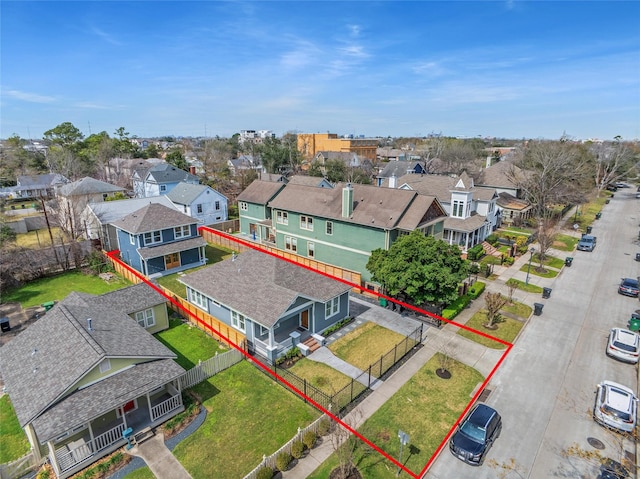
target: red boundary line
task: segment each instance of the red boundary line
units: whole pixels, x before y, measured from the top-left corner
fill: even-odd
[[[242,353],[246,359],[258,366],[284,384],[294,392],[342,426],[412,477],[416,479],[420,479],[426,472],[438,456],[461,421],[470,409],[513,347],[513,344],[453,321],[384,295],[370,291],[366,292],[401,305],[406,308],[451,324],[507,346],[505,351],[452,427],[422,470],[417,474],[406,467],[348,424],[326,409],[275,372],[268,366],[257,360],[228,338],[212,328],[194,315],[137,271],[119,259],[119,250],[114,250],[106,253],[108,257],[119,264],[163,296],[175,306],[193,319],[205,329],[214,334],[230,346]],[[343,283],[357,289],[362,290],[362,286],[295,262],[263,249],[253,243],[241,239],[217,230],[202,226],[198,230],[203,230],[239,244],[261,252]]]

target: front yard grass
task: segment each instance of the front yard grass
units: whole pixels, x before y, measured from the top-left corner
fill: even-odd
[[[129,281],[116,275],[109,283],[97,276],[76,271],[70,271],[55,276],[33,280],[21,287],[5,292],[3,291],[0,299],[2,303],[9,302],[19,302],[23,308],[33,307],[52,300],[60,301],[73,291],[81,292],[99,295],[131,285]]]
[[[404,339],[404,336],[374,323],[369,322],[352,331],[328,346],[331,351],[339,358],[364,371],[366,369],[383,355],[390,351],[398,343]]]
[[[516,278],[511,278],[510,281],[512,281],[517,284],[517,289],[527,292],[534,293],[541,293],[543,289],[542,287],[532,284],[531,283],[527,284],[523,281],[515,279]]]
[[[10,400],[9,396],[5,394],[0,399],[0,464],[6,463],[20,458],[28,452],[30,448],[26,435],[20,425]]]
[[[558,234],[555,238],[552,247],[555,249],[568,252],[573,252],[576,246],[579,241],[579,238],[567,235],[562,234]]]
[[[188,323],[184,323],[179,319],[170,319],[170,325],[169,329],[159,332],[154,336],[177,355],[176,362],[181,366],[187,370],[197,365],[199,361],[204,361],[213,357],[217,353],[221,353],[229,350],[228,346],[219,342],[197,327]]]
[[[186,289],[185,285],[179,282],[180,277],[184,275],[226,259],[231,258],[233,250],[218,246],[207,245],[205,248],[205,253],[207,260],[206,265],[190,269],[185,272],[176,273],[167,275],[157,278],[158,283],[181,297],[186,299]]]
[[[231,478],[243,477],[259,464],[264,454],[270,455],[294,436],[298,427],[304,427],[320,416],[319,412],[267,377],[245,360],[194,387],[195,392],[203,398],[203,404],[207,411],[207,418],[202,426],[175,447],[173,453],[194,479]]]
[[[17,246],[29,249],[36,249],[50,247],[52,245],[50,236],[48,230],[44,229],[35,230],[24,233],[20,233],[16,235],[16,244]],[[55,244],[60,245],[65,244],[61,238],[62,233],[59,227],[52,227],[51,231],[53,238]]]
[[[498,323],[494,323],[497,329],[488,329],[483,326],[487,321],[486,311],[482,310],[474,314],[465,324],[469,327],[510,343],[512,343],[524,325],[524,322],[504,316]],[[506,349],[502,343],[467,330],[460,328],[457,334],[490,348],[495,349]]]
[[[545,255],[545,259],[543,263],[545,265],[557,269],[561,269],[564,265],[564,260],[549,255]],[[539,254],[534,254],[532,267],[533,269],[533,264],[538,263],[539,265]]]
[[[325,364],[316,362],[309,359],[304,358],[299,360],[288,370],[301,378],[306,379],[308,383],[319,389],[328,395],[332,395],[346,387],[353,379]]]
[[[542,271],[540,271],[540,265],[534,262],[531,264],[530,271],[528,264],[523,265],[519,270],[525,272],[530,272],[530,274],[546,278],[553,278],[558,275],[558,271],[549,269],[545,269]]]
[[[438,352],[403,386],[369,418],[359,430],[362,435],[366,437],[392,457],[399,458],[398,428],[410,436],[410,444],[403,448],[403,461],[408,469],[416,473],[422,469],[433,454],[469,402],[473,391],[477,385],[483,381],[482,375],[474,369],[454,360],[448,369],[452,374],[451,379],[446,380],[439,378],[434,371],[441,366]],[[362,443],[356,454],[356,463],[364,479],[385,479],[396,476],[397,467],[375,451],[368,450]],[[326,479],[339,462],[334,453],[322,466],[309,476],[309,479]],[[400,477],[409,478],[408,474],[403,471]]]

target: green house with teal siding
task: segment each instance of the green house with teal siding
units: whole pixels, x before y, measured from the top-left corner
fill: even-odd
[[[294,184],[283,185],[256,180],[238,197],[241,234],[254,241],[305,257],[361,273],[364,284],[370,280],[370,273],[365,269],[372,250],[379,248],[387,249],[402,235],[417,229],[428,235],[442,239],[446,211],[434,196],[421,195],[415,191],[383,188],[367,185],[343,183],[331,188],[323,188]]]

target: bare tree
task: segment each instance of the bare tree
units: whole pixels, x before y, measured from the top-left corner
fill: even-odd
[[[363,446],[363,442],[357,437],[353,435],[349,429],[339,424],[335,424],[333,432],[330,436],[331,445],[335,454],[338,459],[339,464],[335,470],[338,473],[336,479],[347,479],[356,467],[356,458],[358,450]],[[363,415],[362,411],[356,407],[348,416],[344,418],[342,422],[352,429],[355,429],[356,425],[361,422]]]
[[[634,157],[634,153],[626,143],[622,142],[620,137],[617,137],[613,143],[601,143],[595,146],[593,149],[597,159],[595,163],[595,173],[594,177],[595,185],[598,191],[602,191],[608,184],[615,182],[623,178],[637,168],[637,162],[633,161]],[[635,155],[639,154],[635,151]]]
[[[513,295],[516,289],[518,288],[519,282],[513,278],[511,278],[504,284],[507,286],[508,290],[508,299],[509,303],[513,303]]]
[[[494,324],[500,320],[500,310],[504,307],[507,302],[507,298],[498,292],[493,293],[489,291],[485,296],[485,304],[487,312],[487,322],[484,327],[490,328],[494,326]]]

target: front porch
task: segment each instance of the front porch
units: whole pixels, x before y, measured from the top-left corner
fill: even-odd
[[[58,440],[54,439],[47,442],[50,461],[59,479],[64,479],[87,467],[94,462],[127,444],[127,440],[123,434],[127,429],[131,429],[133,435],[147,428],[156,427],[184,410],[181,392],[171,384],[167,384],[164,388],[150,392],[124,404],[115,410],[110,411],[79,427],[58,436]]]

